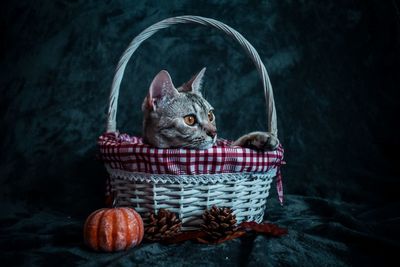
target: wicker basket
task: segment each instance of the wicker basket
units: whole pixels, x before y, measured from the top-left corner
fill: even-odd
[[[280,177],[280,167],[283,162],[283,150],[281,146],[276,151],[258,152],[245,148],[225,146],[214,148],[205,152],[210,153],[217,150],[223,154],[236,153],[252,154],[257,160],[256,164],[249,164],[241,168],[233,168],[228,164],[218,162],[219,166],[227,166],[198,171],[170,169],[156,166],[158,162],[154,162],[157,157],[148,157],[144,154],[137,154],[140,149],[140,153],[157,150],[141,143],[136,144],[126,135],[120,135],[116,129],[116,120],[117,106],[120,84],[127,64],[132,55],[142,42],[159,30],[177,24],[194,23],[216,28],[230,36],[241,45],[254,62],[261,78],[266,103],[267,123],[268,131],[277,135],[277,127],[276,114],[272,88],[267,72],[257,52],[249,42],[239,33],[230,27],[213,19],[195,16],[182,16],[166,19],[155,24],[146,29],[133,39],[121,57],[113,80],[109,102],[109,108],[107,124],[107,133],[99,138],[100,155],[110,176],[110,190],[117,205],[134,207],[143,217],[146,223],[146,215],[150,212],[157,212],[161,207],[177,213],[182,221],[184,230],[197,228],[202,221],[201,216],[204,211],[214,205],[233,208],[238,223],[245,221],[262,221],[269,191],[273,178],[277,177],[277,185],[279,196],[282,201],[282,189]],[[193,153],[195,159],[204,156],[202,151],[198,151],[179,149],[167,149],[168,155],[176,153]],[[239,163],[243,165],[242,158],[229,158],[230,162],[234,165]],[[141,159],[140,166],[134,159]]]

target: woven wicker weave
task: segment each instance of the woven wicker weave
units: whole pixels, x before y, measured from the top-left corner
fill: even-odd
[[[116,203],[121,206],[131,206],[144,216],[145,223],[147,212],[157,212],[160,207],[178,213],[184,230],[197,228],[201,222],[201,214],[213,205],[221,207],[229,207],[233,209],[239,223],[243,221],[254,221],[258,222],[262,220],[272,180],[278,174],[280,164],[273,165],[266,173],[225,173],[194,175],[177,175],[131,172],[117,169],[106,163],[106,168],[110,175],[110,187]],[[277,136],[277,127],[276,114],[272,88],[267,72],[257,52],[249,42],[238,32],[221,22],[207,18],[195,16],[181,16],[167,19],[150,26],[133,39],[119,61],[112,84],[109,102],[109,109],[107,123],[107,132],[116,132],[116,118],[119,90],[125,68],[130,58],[141,43],[159,30],[177,24],[194,23],[216,28],[230,36],[241,45],[253,61],[261,77],[266,104],[267,122],[268,131]]]

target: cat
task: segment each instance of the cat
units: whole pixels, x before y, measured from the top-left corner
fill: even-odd
[[[144,112],[143,123],[143,138],[144,142],[158,148],[182,148],[207,149],[211,147],[216,143],[217,137],[217,130],[214,112],[214,108],[203,97],[201,93],[202,82],[206,68],[203,68],[198,74],[193,76],[190,80],[176,89],[168,72],[163,70],[158,73],[153,80],[150,86],[149,91],[142,104],[142,111]],[[233,146],[239,146],[246,147],[258,150],[275,150],[279,144],[279,140],[273,134],[266,132],[251,132],[241,137],[232,143]]]

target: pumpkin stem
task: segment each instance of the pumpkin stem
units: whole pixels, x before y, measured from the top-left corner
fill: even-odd
[[[104,202],[106,207],[109,208],[114,208],[118,206],[117,200],[115,196],[115,192],[110,192],[110,194],[106,195],[105,202]]]
[[[115,194],[115,192],[112,192],[111,196],[112,200],[112,204],[111,207],[114,208],[118,207],[117,197],[116,199]]]

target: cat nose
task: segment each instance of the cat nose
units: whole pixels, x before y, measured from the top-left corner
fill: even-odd
[[[217,131],[213,129],[208,129],[207,131],[206,129],[206,134],[212,138],[213,138],[217,135]]]

